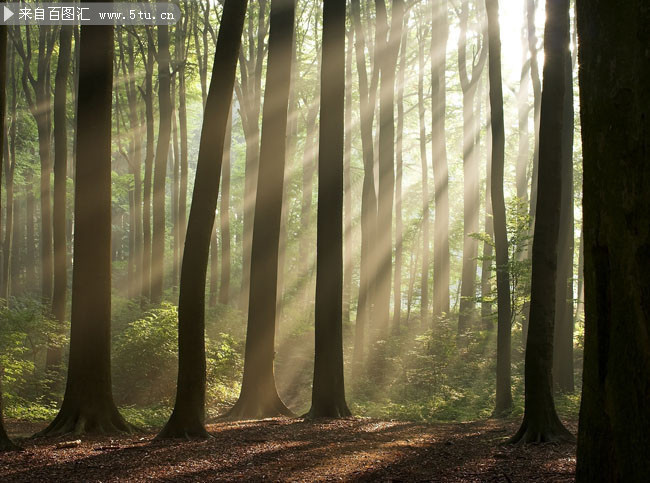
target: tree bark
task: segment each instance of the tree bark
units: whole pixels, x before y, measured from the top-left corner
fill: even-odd
[[[111,282],[111,123],[113,67],[113,26],[81,26],[80,67],[75,197],[75,227],[70,349],[67,383],[63,402],[57,418],[39,435],[52,436],[69,433],[105,433],[130,431],[130,427],[121,416],[113,401],[112,392],[110,358]]]
[[[171,119],[172,113],[170,79],[169,30],[167,25],[160,25],[157,27],[158,45],[157,58],[158,62],[159,98],[159,122],[158,143],[156,148],[153,187],[153,227],[151,265],[151,302],[160,304],[163,295],[165,270],[164,269],[165,227],[165,185],[171,130]]]
[[[488,31],[490,103],[491,133],[492,137],[491,188],[492,208],[494,220],[497,287],[498,321],[497,332],[497,370],[495,415],[503,415],[509,413],[512,407],[511,380],[511,319],[510,288],[508,258],[508,244],[504,195],[504,162],[505,142],[501,63],[501,49],[498,0],[486,0]]]
[[[433,291],[433,316],[439,317],[450,312],[450,259],[449,236],[449,194],[448,187],[449,183],[445,128],[446,106],[446,53],[449,30],[447,15],[447,0],[432,0],[432,31],[431,54],[432,64],[431,68],[432,96],[432,167],[434,183],[434,199],[435,203],[434,232]]]
[[[232,419],[264,418],[292,414],[282,401],[277,392],[273,367],[275,351],[275,338],[279,243],[286,145],[287,119],[291,73],[291,54],[296,4],[294,0],[272,0],[271,5],[269,43],[269,58],[267,70],[258,181],[256,197],[251,257],[250,294],[243,380],[239,399],[226,416]]]
[[[351,416],[345,399],[343,359],[342,324],[343,246],[343,168],[344,134],[345,60],[345,34],[346,0],[323,0],[323,57],[321,73],[321,101],[318,176],[317,255],[317,271],[315,317],[315,351],[312,405],[306,417],[311,419],[324,417],[335,418]]]
[[[576,4],[579,45],[580,106],[584,169],[585,336],[583,387],[578,434],[576,478],[577,482],[612,481],[644,481],[650,473],[650,460],[647,456],[650,445],[650,348],[648,344],[650,304],[649,292],[650,272],[649,245],[650,205],[647,188],[650,171],[650,153],[648,149],[650,104],[647,80],[650,75],[648,48],[650,44],[650,4],[639,0],[614,5],[577,0]]]
[[[208,436],[205,426],[205,404],[206,368],[204,332],[205,328],[205,288],[210,240],[215,218],[227,120],[231,102],[246,10],[248,2],[239,0],[226,0],[216,46],[212,75],[206,101],[199,151],[195,184],[188,222],[187,234],[183,257],[179,298],[179,366],[176,398],[172,415],[157,437],[162,438],[203,438]]]
[[[428,181],[428,169],[426,145],[424,88],[424,39],[425,31],[423,27],[419,24],[418,33],[418,85],[417,89],[418,103],[419,135],[419,141],[422,181],[422,256],[421,279],[421,305],[420,310],[421,322],[425,328],[429,323],[429,252],[430,248],[429,221],[430,216],[429,207],[430,203]]]
[[[228,120],[224,143],[224,151],[222,169],[222,177],[221,196],[219,212],[220,221],[221,243],[221,265],[220,280],[219,303],[226,305],[230,300],[231,245],[230,224],[230,183],[231,161],[232,113],[232,107],[231,109]]]
[[[571,433],[563,426],[556,413],[553,397],[552,368],[555,309],[555,295],[562,175],[562,129],[564,121],[563,105],[566,87],[565,76],[565,64],[569,43],[569,0],[553,0],[546,3],[546,23],[544,37],[544,48],[545,58],[540,125],[539,188],[532,254],[531,297],[528,335],[526,344],[525,365],[525,410],[522,426],[509,442],[515,443],[548,442],[574,439]]]

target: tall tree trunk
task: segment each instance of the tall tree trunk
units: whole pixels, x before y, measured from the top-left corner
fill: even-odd
[[[26,273],[25,280],[25,288],[28,293],[34,293],[37,281],[36,265],[37,267],[35,244],[36,246],[35,229],[35,224],[36,210],[34,192],[34,179],[33,167],[28,167],[25,174],[25,198],[25,223],[26,225],[25,236],[22,240],[25,254],[24,261],[24,265]]]
[[[15,75],[15,61],[10,53],[9,60],[11,87],[11,99],[9,116],[11,120],[7,137],[8,142],[3,149],[5,153],[4,163],[6,182],[5,231],[3,245],[2,290],[0,297],[6,301],[13,292],[12,284],[18,282],[18,276],[15,281],[11,275],[15,273],[14,266],[19,267],[19,257],[15,256],[15,249],[11,242],[14,235],[14,215],[15,211],[14,190],[14,178],[16,162],[15,146],[17,131],[17,89]],[[6,50],[2,48],[3,36],[7,34],[2,32],[5,27],[0,26],[0,54]],[[4,93],[5,104],[6,106],[6,88],[0,94]],[[0,59],[0,69],[5,65]],[[7,117],[2,117],[3,122]],[[5,73],[5,85],[6,83],[6,71]]]
[[[307,414],[308,418],[334,418],[351,416],[345,398],[343,360],[342,325],[343,245],[343,169],[344,135],[345,59],[345,28],[346,0],[323,0],[323,57],[321,73],[321,101],[319,157],[318,170],[317,260],[316,302],[315,309],[315,351],[312,405]]]
[[[130,427],[118,412],[112,397],[110,360],[111,282],[111,121],[113,66],[113,26],[82,26],[81,31],[80,52],[80,69],[78,113],[77,157],[75,193],[75,228],[70,351],[67,383],[63,402],[59,413],[52,423],[40,434],[47,435],[94,433],[129,431]]]
[[[142,268],[142,299],[143,305],[146,301],[151,299],[152,263],[152,239],[151,222],[152,190],[152,182],[154,155],[154,143],[153,80],[154,58],[154,46],[151,36],[148,36],[147,45],[144,97],[145,107],[146,141],[143,198],[143,245]]]
[[[219,246],[216,221],[212,229],[210,245],[210,279],[209,299],[208,303],[210,307],[216,306],[218,297],[219,267],[219,257],[218,250]]]
[[[461,281],[461,295],[458,326],[459,346],[466,345],[466,333],[470,328],[474,313],[476,293],[476,281],[478,246],[478,241],[470,235],[479,232],[479,178],[478,151],[475,141],[475,130],[474,101],[479,80],[481,76],[487,55],[486,40],[482,40],[477,62],[472,61],[471,78],[467,72],[466,58],[467,44],[467,28],[469,12],[469,0],[463,0],[460,13],[460,21],[458,47],[458,58],[459,72],[463,94],[463,183],[464,189],[463,204],[463,259]]]
[[[403,230],[402,200],[403,158],[404,114],[404,90],[406,63],[406,52],[408,33],[408,28],[402,28],[400,55],[397,79],[397,129],[395,145],[396,153],[395,188],[395,250],[394,261],[393,304],[394,308],[393,325],[395,330],[399,330],[401,318],[401,294],[403,248]],[[408,20],[408,11],[404,16],[404,26]],[[424,313],[426,313],[428,303],[425,299]]]
[[[536,0],[527,0],[527,21],[528,41],[530,56],[530,74],[532,82],[534,98],[534,143],[533,166],[530,202],[531,236],[533,232],[536,213],[538,186],[539,157],[540,151],[540,119],[542,88],[537,57],[538,53],[537,41],[535,25],[535,16],[537,4]]]
[[[228,413],[228,417],[236,419],[260,418],[291,414],[278,395],[273,368],[275,341],[278,259],[283,184],[286,148],[287,119],[291,73],[291,53],[295,13],[295,0],[272,0],[271,6],[269,42],[269,58],[267,70],[258,181],[256,199],[251,256],[250,294],[243,380],[239,399]]]
[[[481,274],[481,317],[485,328],[492,330],[494,326],[493,315],[492,288],[492,273],[494,250],[493,243],[486,240],[483,244],[483,256]],[[491,188],[492,178],[492,135],[489,105],[489,96],[488,94],[487,113],[487,117],[488,121],[486,129],[486,180],[485,211],[484,229],[487,237],[492,241],[494,240],[494,225]]]
[[[496,401],[494,413],[499,416],[510,412],[512,405],[511,382],[511,319],[510,288],[508,258],[508,244],[504,195],[504,162],[505,142],[501,63],[501,48],[498,0],[486,0],[488,29],[489,68],[491,135],[492,135],[491,192],[494,222],[496,262],[498,318],[497,337],[497,352]]]
[[[231,109],[227,125],[224,142],[224,151],[222,169],[222,177],[221,196],[219,212],[220,221],[221,243],[221,265],[220,280],[219,303],[226,305],[230,300],[230,283],[231,261],[230,208],[230,183],[231,161],[232,123],[232,107]]]
[[[377,218],[377,201],[375,188],[374,171],[373,120],[376,100],[373,91],[374,87],[368,83],[366,67],[365,44],[365,33],[361,20],[360,0],[351,0],[351,12],[355,35],[355,59],[359,82],[360,112],[360,124],[364,174],[362,188],[361,213],[361,240],[359,292],[355,328],[355,337],[353,359],[353,369],[356,375],[360,369],[364,356],[364,350],[366,335],[374,310],[374,280],[376,273],[376,261],[374,252]],[[379,66],[375,62],[373,74],[373,80],[379,70]]]
[[[160,438],[191,437],[209,437],[205,428],[205,404],[206,368],[204,332],[205,328],[205,288],[210,241],[215,219],[227,121],[231,102],[246,10],[247,2],[239,0],[226,0],[216,46],[212,76],[206,100],[195,182],[182,264],[179,300],[179,366],[176,398],[172,415],[158,436]]]
[[[563,106],[566,93],[565,64],[569,43],[569,0],[553,0],[546,3],[546,23],[544,35],[544,51],[545,57],[540,127],[539,183],[537,208],[532,253],[532,262],[530,316],[525,358],[525,410],[522,425],[510,442],[517,443],[544,442],[573,439],[571,433],[563,426],[556,413],[553,397],[552,373],[555,308],[555,297],[560,209],[561,204],[563,128],[564,118]]]
[[[380,63],[380,86],[379,149],[378,159],[379,173],[377,239],[378,254],[377,293],[375,308],[377,336],[381,338],[385,337],[389,322],[392,262],[392,216],[394,196],[395,172],[395,147],[394,143],[395,129],[394,103],[395,87],[395,71],[402,31],[404,10],[404,0],[393,0],[390,32],[388,36],[388,22],[384,0],[376,0],[377,14],[377,28],[380,32],[381,44],[375,47],[381,52],[378,59]]]
[[[176,112],[176,80],[174,75],[171,80],[171,98],[172,114],[171,118],[172,122],[171,130],[172,152],[173,156],[171,165],[172,171],[170,178],[171,186],[171,201],[170,205],[172,230],[172,291],[176,291],[178,282],[180,255],[181,250],[178,214],[180,183],[180,156],[178,140],[178,126]]]
[[[450,312],[450,260],[449,237],[449,182],[447,158],[445,129],[446,105],[446,53],[449,30],[447,15],[447,0],[432,0],[432,31],[431,54],[432,64],[431,68],[432,96],[432,165],[434,184],[435,215],[434,220],[433,315],[437,317]]]
[[[165,214],[165,186],[168,154],[170,141],[172,109],[170,95],[170,78],[169,31],[167,25],[159,25],[157,29],[158,41],[158,51],[157,55],[158,65],[159,95],[159,122],[158,143],[156,148],[153,193],[153,228],[151,266],[151,301],[158,304],[162,301],[164,282]]]
[[[0,28],[0,135],[0,154],[4,154],[5,150],[5,138],[4,134],[5,130],[6,94],[7,64],[7,26],[3,24]],[[0,451],[14,450],[19,448],[13,444],[7,435],[4,427],[3,418],[2,392],[1,388],[2,379],[4,375],[2,369],[0,369]],[[7,250],[6,244],[4,249]],[[8,238],[8,233],[5,238]]]
[[[417,89],[418,103],[419,135],[419,142],[422,178],[422,254],[421,281],[421,323],[426,327],[429,323],[429,252],[430,248],[429,221],[430,216],[429,207],[430,203],[428,181],[429,176],[428,171],[426,144],[424,86],[424,38],[426,30],[418,24],[418,85]]]
[[[344,252],[343,297],[343,323],[348,324],[350,320],[353,264],[354,257],[353,252],[353,232],[351,176],[352,130],[352,68],[354,41],[354,30],[351,26],[346,33],[347,39],[345,77],[346,81],[344,123],[346,127],[344,143],[343,191],[344,201],[344,230],[343,234]]]
[[[578,431],[576,480],[580,483],[598,481],[645,481],[650,473],[650,460],[647,456],[650,445],[650,384],[649,308],[650,264],[649,254],[650,199],[648,195],[648,181],[650,174],[650,152],[648,148],[650,107],[648,47],[650,43],[650,9],[647,1],[637,0],[614,5],[577,0],[581,126],[584,167],[585,333],[583,388]]]
[[[558,390],[562,392],[574,392],[573,355],[573,256],[574,252],[573,185],[573,146],[574,120],[573,97],[573,77],[571,56],[567,54],[565,62],[565,92],[563,110],[564,115],[562,137],[562,171],[561,204],[558,251],[558,268],[556,286],[553,368],[553,379]]]
[[[67,136],[66,95],[69,67],[71,59],[72,25],[61,26],[60,34],[58,63],[55,81],[54,104],[54,138],[55,144],[54,177],[53,231],[54,253],[54,287],[52,305],[52,313],[58,324],[58,332],[63,333],[66,310],[67,276],[66,203],[67,179]],[[46,370],[58,370],[62,360],[62,347],[48,346],[46,365]]]

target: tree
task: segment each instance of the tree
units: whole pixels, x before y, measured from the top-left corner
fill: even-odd
[[[159,95],[159,130],[154,165],[155,165],[153,185],[153,229],[151,259],[151,302],[160,303],[163,295],[164,271],[165,224],[165,185],[167,162],[171,132],[171,116],[172,118],[170,61],[169,42],[169,29],[167,25],[157,25],[158,49],[157,55],[158,65]]]
[[[477,88],[487,57],[487,50],[485,38],[480,32],[478,36],[482,38],[479,55],[471,60],[471,78],[467,71],[467,28],[469,13],[469,0],[463,0],[459,16],[460,22],[460,28],[458,44],[458,59],[459,73],[463,95],[463,183],[464,189],[463,206],[463,259],[461,283],[461,295],[458,327],[459,343],[463,344],[465,332],[469,329],[474,305],[478,249],[478,241],[470,235],[479,232],[479,178],[478,152],[475,141],[475,134],[478,129],[474,113],[474,101]]]
[[[343,364],[342,321],[343,247],[343,166],[344,132],[345,62],[345,28],[346,0],[323,0],[323,51],[321,75],[321,105],[318,174],[317,251],[317,267],[315,321],[315,354],[312,405],[306,416],[310,418],[333,417],[346,417],[351,415],[345,400]]]
[[[3,24],[0,28],[0,133],[4,133],[5,129],[6,93],[7,63],[7,26]],[[8,436],[4,427],[1,384],[2,371],[0,369],[0,451],[14,450],[19,448],[12,443]],[[0,153],[4,152],[5,137],[0,135]]]
[[[61,27],[54,97],[54,139],[55,143],[54,174],[53,234],[54,262],[54,285],[52,303],[52,314],[62,329],[65,320],[66,310],[67,276],[66,204],[67,178],[67,141],[66,110],[66,94],[69,66],[71,59],[72,26],[67,25]],[[62,355],[62,347],[48,347],[46,368],[57,370],[61,363]]]
[[[564,120],[563,105],[566,93],[565,70],[565,59],[568,54],[569,36],[569,0],[553,0],[546,3],[546,22],[544,38],[545,65],[544,63],[540,131],[539,181],[537,207],[532,254],[531,297],[528,335],[526,344],[525,367],[525,410],[522,426],[509,442],[516,443],[544,442],[573,439],[572,435],[562,424],[556,412],[553,397],[552,370],[555,299],[562,173],[561,167],[562,149],[562,128]]]
[[[229,418],[261,418],[292,414],[284,404],[277,393],[273,365],[275,350],[276,304],[278,276],[278,257],[286,144],[287,119],[291,73],[291,58],[296,0],[272,0],[271,5],[269,43],[269,58],[267,70],[258,178],[252,240],[249,305],[243,380],[239,399],[227,414]]]
[[[576,4],[579,45],[579,74],[584,178],[585,335],[583,387],[578,433],[576,480],[580,482],[607,481],[644,481],[650,473],[650,415],[647,408],[650,397],[650,350],[647,337],[650,332],[648,288],[650,284],[648,249],[649,244],[650,204],[647,188],[650,165],[648,142],[650,138],[649,112],[650,100],[647,84],[650,68],[648,57],[650,10],[648,3],[638,0],[615,5],[597,4],[578,0]]]
[[[213,228],[217,203],[226,129],[232,98],[247,2],[239,0],[226,0],[214,56],[213,72],[220,75],[212,75],[206,100],[195,182],[182,261],[179,300],[179,366],[176,398],[172,415],[157,437],[162,438],[184,437],[208,437],[204,426],[205,414],[206,364],[205,355],[205,290],[210,241]]]
[[[354,356],[354,370],[358,371],[363,360],[366,330],[370,324],[374,307],[374,285],[373,281],[376,263],[373,247],[376,234],[377,214],[377,203],[374,174],[373,120],[376,101],[376,83],[378,78],[379,66],[375,63],[370,87],[367,79],[365,48],[365,31],[361,21],[360,0],[351,0],[350,8],[355,35],[355,58],[359,82],[360,112],[360,124],[364,173],[362,189],[361,214],[361,242],[359,291],[355,329]]]
[[[375,309],[377,334],[380,338],[384,337],[389,322],[392,262],[392,215],[394,196],[395,172],[395,148],[394,144],[395,126],[394,105],[395,83],[395,68],[399,51],[404,11],[404,0],[393,0],[390,33],[389,32],[385,0],[376,0],[377,24],[379,43],[375,45],[375,51],[378,56],[380,79],[379,149],[378,158],[379,174],[377,224],[377,252],[376,298]]]
[[[497,283],[498,325],[497,330],[497,374],[495,414],[500,415],[509,412],[512,406],[510,353],[511,349],[511,320],[510,287],[508,257],[508,244],[504,195],[504,161],[505,143],[503,101],[501,67],[501,49],[498,0],[486,0],[488,31],[490,103],[492,144],[491,155],[491,194],[494,225]]]
[[[57,417],[40,435],[56,435],[68,433],[106,433],[131,430],[117,409],[112,398],[110,355],[111,289],[111,123],[113,60],[113,26],[83,26],[81,30],[78,105],[78,124],[76,154],[74,263],[73,272],[70,348],[67,384],[62,405]]]
[[[433,285],[433,315],[438,317],[449,312],[450,306],[449,297],[450,273],[449,224],[449,195],[448,188],[449,182],[445,130],[446,104],[446,53],[449,30],[447,15],[447,0],[432,0],[431,76],[432,90],[432,169],[433,173],[435,210],[434,222]]]

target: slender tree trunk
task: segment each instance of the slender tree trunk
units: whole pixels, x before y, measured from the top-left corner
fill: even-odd
[[[181,250],[178,213],[180,184],[180,154],[178,140],[178,126],[176,112],[176,80],[174,75],[171,80],[171,98],[172,114],[171,118],[172,122],[171,130],[172,150],[173,155],[171,167],[172,171],[170,178],[171,186],[171,210],[172,238],[172,289],[175,293],[177,287],[179,272],[180,254]]]
[[[422,178],[422,257],[421,280],[421,323],[426,327],[429,323],[429,256],[430,246],[429,223],[430,214],[429,207],[430,203],[428,181],[429,176],[428,171],[426,144],[424,86],[424,50],[425,46],[424,41],[425,30],[419,25],[418,34],[418,85],[417,89],[418,101],[419,135],[419,142]]]
[[[344,124],[346,126],[344,144],[343,194],[344,198],[344,265],[343,288],[343,324],[350,323],[350,317],[352,292],[353,252],[353,232],[352,209],[351,173],[352,131],[352,68],[354,41],[354,30],[351,26],[346,33],[347,40],[345,76],[346,82],[345,101]]]
[[[27,292],[32,293],[35,291],[37,280],[36,265],[37,267],[35,244],[36,244],[35,231],[35,220],[36,212],[34,192],[33,168],[29,167],[25,174],[25,189],[26,193],[25,208],[25,219],[26,227],[25,236],[22,240],[25,252],[24,265],[26,273],[25,280],[25,287]]]
[[[566,93],[565,64],[569,43],[569,0],[553,0],[546,3],[546,23],[544,37],[544,49],[545,59],[540,128],[539,186],[532,261],[530,316],[525,358],[525,410],[522,425],[510,442],[517,443],[544,442],[573,439],[572,435],[561,423],[556,412],[553,397],[552,373],[555,308],[555,297],[562,176],[562,129],[565,116],[563,110],[564,97]]]
[[[474,101],[479,80],[482,73],[487,55],[486,41],[483,39],[477,62],[472,61],[471,78],[467,72],[466,60],[467,42],[467,29],[469,10],[469,0],[463,0],[460,15],[460,30],[458,44],[458,56],[459,72],[463,94],[463,183],[464,189],[463,204],[463,259],[461,281],[461,294],[458,326],[459,346],[466,345],[466,333],[470,328],[474,313],[476,293],[476,281],[478,246],[478,241],[470,235],[479,232],[479,210],[480,206],[478,152],[475,141],[475,130]]]
[[[212,231],[210,245],[210,279],[209,299],[208,303],[210,307],[216,306],[218,297],[219,267],[219,256],[218,251],[219,245],[218,241],[217,226],[215,221]]]
[[[261,418],[292,414],[282,401],[277,392],[273,367],[275,348],[275,338],[279,242],[286,145],[287,119],[291,73],[291,57],[295,12],[295,0],[272,0],[271,6],[269,42],[269,58],[267,70],[258,181],[254,220],[251,258],[250,295],[242,388],[239,399],[226,416],[235,419]]]
[[[142,269],[142,299],[143,303],[151,299],[152,263],[152,242],[151,219],[152,193],[152,182],[154,155],[154,135],[153,86],[154,48],[152,40],[148,36],[146,62],[144,95],[145,107],[146,141],[143,198],[143,246]]]
[[[447,0],[432,0],[432,36],[431,51],[432,65],[431,69],[432,95],[432,166],[434,182],[435,215],[434,219],[433,315],[439,317],[444,314],[448,314],[450,310],[450,260],[449,237],[449,193],[448,188],[449,182],[447,158],[445,129],[446,105],[446,52],[449,29],[447,17]]]
[[[483,257],[481,275],[481,293],[482,297],[481,306],[481,317],[483,322],[483,326],[489,330],[493,330],[494,324],[493,318],[492,285],[492,273],[494,250],[493,244],[486,241],[483,245]],[[486,179],[485,214],[484,227],[486,236],[493,241],[494,239],[494,225],[492,197],[491,189],[492,179],[492,136],[491,121],[489,121],[486,130]],[[489,99],[488,94],[487,117],[490,120]]]
[[[506,224],[506,214],[504,198],[504,162],[505,142],[501,63],[501,49],[498,0],[486,0],[488,27],[490,103],[491,132],[492,138],[491,193],[494,221],[497,285],[498,325],[497,330],[497,350],[496,401],[494,413],[499,416],[510,412],[512,405],[511,382],[511,319],[510,288],[508,258],[508,242]]]
[[[650,470],[650,414],[648,410],[650,398],[650,349],[648,337],[650,333],[650,260],[648,256],[650,216],[648,181],[650,174],[650,152],[648,148],[650,111],[648,46],[650,42],[650,11],[648,2],[637,0],[615,4],[598,4],[577,0],[580,101],[584,175],[585,325],[584,372],[578,434],[576,479],[579,483],[611,481],[640,482],[647,480]]]
[[[165,186],[168,154],[170,141],[172,109],[170,95],[170,78],[169,33],[167,25],[159,25],[157,29],[158,39],[158,52],[157,56],[158,64],[159,96],[159,124],[158,143],[156,148],[153,190],[153,226],[151,268],[151,302],[160,304],[163,295],[165,270],[164,269],[165,227]]]
[[[212,76],[206,100],[194,189],[182,264],[179,300],[179,368],[175,406],[169,420],[159,434],[159,438],[177,438],[208,437],[205,427],[205,404],[206,368],[204,332],[205,328],[205,288],[210,241],[215,219],[227,121],[232,97],[247,3],[240,0],[226,0],[216,46]]]
[[[131,430],[114,405],[111,390],[110,349],[111,293],[111,120],[113,65],[113,26],[83,26],[81,30],[80,77],[79,85],[77,155],[75,194],[75,229],[70,350],[67,385],[60,412],[51,424],[40,434],[47,435],[94,433],[106,433]]]
[[[13,292],[11,284],[19,282],[18,277],[13,281],[14,265],[18,268],[19,258],[12,243],[12,239],[14,235],[14,215],[15,211],[14,190],[14,178],[16,159],[15,145],[17,130],[16,124],[17,104],[17,91],[15,75],[15,61],[10,53],[9,60],[11,87],[11,99],[9,116],[11,121],[7,137],[8,142],[3,149],[5,153],[4,163],[6,184],[5,229],[3,247],[2,290],[1,299],[8,301],[9,297]],[[0,52],[5,52],[1,45],[4,35],[2,31],[5,27],[0,27]],[[0,69],[5,65],[0,58]],[[6,90],[2,90],[4,97],[6,102]]]
[[[403,247],[403,225],[402,204],[403,154],[404,118],[404,90],[406,63],[406,53],[408,28],[402,28],[399,65],[397,79],[397,129],[395,146],[396,152],[395,197],[395,248],[394,263],[393,302],[394,309],[393,324],[395,330],[399,330],[401,318],[401,294]],[[428,301],[424,301],[424,312],[426,315]],[[408,20],[408,11],[404,16],[404,26]]]
[[[230,188],[231,154],[232,122],[232,109],[231,109],[228,120],[224,143],[224,151],[222,169],[222,175],[221,198],[219,211],[220,221],[221,243],[221,263],[219,303],[226,305],[230,300],[230,283],[231,261],[230,208]]]
[[[59,54],[55,81],[54,104],[54,134],[55,148],[54,171],[53,237],[54,247],[54,287],[52,303],[52,313],[58,324],[58,332],[63,333],[66,310],[67,276],[66,203],[67,179],[67,140],[66,95],[69,67],[71,59],[72,26],[62,26],[60,31]],[[46,369],[57,371],[62,361],[62,347],[48,346]]]
[[[319,158],[318,170],[317,269],[315,318],[315,358],[311,408],[307,414],[308,418],[334,418],[351,416],[345,398],[343,364],[342,321],[343,251],[343,169],[344,135],[345,59],[345,28],[346,0],[323,0],[323,62],[321,72],[321,100]]]

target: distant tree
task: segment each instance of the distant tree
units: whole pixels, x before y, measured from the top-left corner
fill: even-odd
[[[645,0],[635,0],[614,5],[576,0],[579,58],[580,106],[584,176],[585,333],[583,386],[578,434],[576,480],[580,482],[621,481],[646,481],[650,472],[650,350],[648,335],[650,331],[650,261],[648,248],[650,244],[650,199],[648,188],[650,173],[650,152],[647,147],[650,136],[650,105],[648,47],[650,43],[650,5]]]
[[[54,137],[55,145],[54,168],[53,238],[54,260],[54,285],[52,303],[52,313],[62,331],[66,313],[67,275],[66,204],[67,182],[67,136],[66,95],[68,76],[71,58],[72,26],[67,25],[61,27],[59,39],[59,54],[55,79],[54,102]],[[62,348],[57,346],[48,347],[46,368],[57,370],[62,361]]]
[[[497,333],[497,375],[495,415],[502,415],[509,412],[512,407],[511,382],[511,309],[508,255],[508,244],[504,195],[504,167],[505,145],[503,101],[501,66],[501,49],[498,0],[486,0],[488,31],[491,131],[492,138],[491,187],[492,208],[494,220],[497,285],[498,322]]]
[[[267,71],[262,126],[262,133],[252,242],[249,304],[243,380],[239,399],[227,414],[228,418],[261,418],[292,414],[279,397],[275,383],[274,368],[278,258],[286,145],[287,119],[291,73],[291,58],[296,0],[272,0],[271,5],[269,43],[269,57]]]
[[[374,174],[373,120],[376,101],[376,84],[378,80],[379,67],[376,62],[369,84],[366,66],[365,43],[366,45],[365,29],[361,21],[361,13],[360,0],[351,0],[350,9],[355,36],[355,58],[358,77],[360,104],[360,125],[364,174],[362,188],[361,213],[361,239],[359,292],[357,306],[357,315],[355,325],[355,336],[353,360],[353,369],[358,372],[364,357],[364,348],[367,329],[369,328],[374,306],[374,288],[373,275],[376,262],[373,248],[376,234],[377,214],[377,203]]]
[[[331,418],[346,417],[351,414],[346,403],[344,385],[342,327],[343,243],[343,166],[344,132],[345,62],[345,36],[346,0],[323,0],[323,56],[321,74],[321,101],[318,175],[317,250],[317,269],[315,315],[315,351],[312,405],[306,417],[311,418]]]
[[[470,235],[479,232],[479,176],[478,151],[475,140],[477,124],[474,112],[474,102],[477,88],[487,57],[487,50],[486,39],[482,32],[479,33],[480,43],[480,49],[479,54],[471,59],[471,72],[467,73],[467,32],[470,9],[470,0],[463,0],[459,15],[460,27],[458,43],[458,65],[463,95],[463,211],[463,260],[461,280],[461,293],[458,328],[459,342],[463,346],[465,339],[464,335],[470,327],[474,306],[478,249],[478,240]]]
[[[395,115],[394,110],[395,76],[402,30],[405,5],[403,0],[393,0],[391,20],[389,30],[385,0],[376,0],[378,41],[375,47],[380,71],[379,124],[378,135],[379,139],[378,168],[379,172],[377,224],[376,242],[377,250],[376,298],[375,309],[377,336],[385,337],[389,322],[392,266],[392,228],[395,176]]]
[[[556,412],[553,397],[552,370],[555,309],[555,295],[562,175],[562,130],[564,119],[563,105],[566,92],[565,71],[565,60],[569,52],[569,0],[553,0],[546,3],[546,22],[544,38],[545,62],[544,66],[540,130],[539,186],[532,255],[531,296],[529,322],[525,359],[525,410],[522,426],[509,442],[516,443],[544,442],[573,439],[572,435],[562,424]]]
[[[73,270],[70,348],[67,384],[61,409],[54,421],[39,434],[50,436],[68,433],[106,433],[131,430],[114,405],[112,394],[110,356],[111,290],[111,123],[113,64],[113,26],[84,26],[81,28],[76,157],[74,260]]]
[[[171,101],[171,84],[169,38],[169,29],[167,25],[157,25],[158,46],[157,57],[158,62],[159,100],[159,131],[154,164],[153,195],[153,228],[151,262],[151,301],[155,303],[161,302],[163,293],[164,271],[165,223],[165,183],[171,131],[172,106]]]
[[[449,288],[450,284],[449,214],[449,183],[445,128],[446,106],[446,54],[449,31],[447,15],[447,0],[432,0],[431,74],[432,122],[432,166],[434,186],[434,207],[433,292],[433,315],[437,317],[449,312],[450,306]]]
[[[216,46],[213,68],[213,72],[220,75],[212,75],[206,101],[198,158],[196,175],[182,262],[179,301],[179,365],[177,391],[174,408],[169,420],[159,434],[158,438],[179,438],[206,437],[205,420],[206,361],[205,354],[205,289],[210,242],[217,204],[227,122],[232,98],[235,75],[247,5],[247,1],[235,0],[226,0]]]
[[[231,255],[230,213],[230,192],[231,170],[232,118],[232,111],[231,109],[224,144],[224,154],[222,168],[222,182],[219,212],[221,239],[221,263],[219,297],[219,303],[226,305],[230,300]]]

